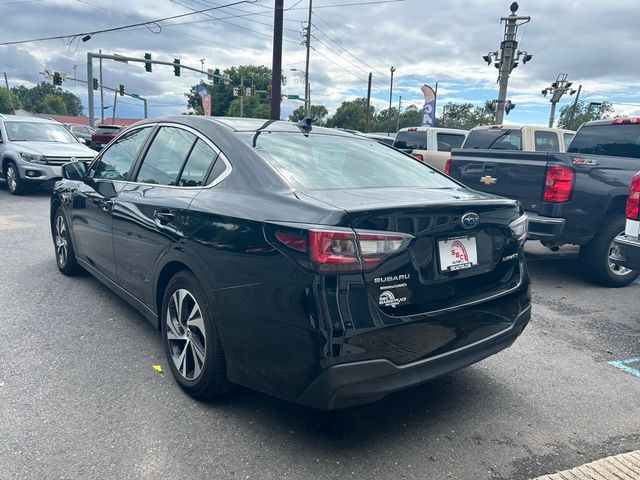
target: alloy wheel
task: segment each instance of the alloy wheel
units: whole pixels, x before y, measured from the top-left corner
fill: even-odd
[[[176,369],[185,380],[193,381],[200,376],[204,367],[206,356],[207,341],[202,310],[193,295],[187,290],[182,288],[175,291],[169,301],[166,318],[166,332],[170,353]]]
[[[55,239],[56,253],[60,267],[63,268],[66,266],[68,255],[68,241],[66,223],[64,218],[61,214],[56,218],[55,227],[56,232]]]
[[[609,261],[609,267],[613,274],[620,276],[628,275],[632,270],[619,265],[610,260]],[[613,240],[608,251],[609,256],[614,255],[620,255],[619,248],[616,246]],[[624,231],[619,233],[624,234]]]
[[[16,191],[17,187],[17,174],[15,170],[15,167],[11,164],[10,163],[7,167],[6,172],[6,179],[9,190],[12,192]]]

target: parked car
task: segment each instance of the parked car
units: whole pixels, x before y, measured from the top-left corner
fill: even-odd
[[[27,116],[6,115],[0,114],[0,153],[1,171],[11,194],[16,195],[23,193],[27,187],[62,178],[61,165],[68,162],[77,160],[84,161],[93,159],[96,153],[82,144],[61,124],[52,120]]]
[[[574,131],[564,129],[525,125],[493,125],[489,126],[479,126],[472,129],[469,133],[462,147],[466,149],[481,149],[504,150],[558,152],[566,152],[575,134]]]
[[[453,151],[448,173],[471,188],[519,200],[529,217],[529,239],[542,241],[543,245],[553,249],[565,244],[580,245],[581,262],[589,276],[595,281],[606,286],[618,287],[627,285],[637,278],[638,273],[609,261],[614,238],[625,230],[625,205],[630,181],[637,169],[640,156],[640,119],[627,118],[588,122],[582,125],[573,139],[567,153],[488,150],[465,148]],[[502,130],[504,136],[512,135],[510,129]]]
[[[95,130],[91,127],[86,125],[74,124],[64,124],[69,130],[72,133],[78,138],[84,140],[85,145],[91,145],[92,139],[92,135]]]
[[[333,409],[375,401],[388,393],[424,382],[477,362],[511,345],[530,319],[531,302],[528,275],[521,247],[526,235],[526,218],[515,201],[475,192],[406,155],[371,140],[335,130],[270,120],[178,116],[139,122],[102,151],[88,167],[78,161],[64,166],[65,179],[57,184],[51,200],[51,225],[58,268],[66,275],[84,268],[139,310],[161,331],[168,364],[178,384],[195,398],[208,398],[227,390],[231,382],[316,408]]]
[[[640,171],[633,176],[631,181],[625,209],[626,221],[625,231],[614,240],[614,247],[611,252],[611,262],[623,268],[640,271]]]
[[[365,133],[364,136],[375,140],[381,143],[383,143],[389,145],[393,145],[395,138],[396,133]]]
[[[450,156],[449,152],[454,148],[459,148],[463,143],[468,132],[463,130],[433,127],[409,127],[398,130],[393,146],[398,149],[410,154],[419,160],[437,169],[443,173],[446,161]]]
[[[97,151],[99,151],[118,135],[126,127],[117,125],[99,125],[91,135],[91,148]]]

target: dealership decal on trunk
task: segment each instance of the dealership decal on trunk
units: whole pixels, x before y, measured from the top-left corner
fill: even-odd
[[[396,297],[391,291],[387,290],[382,292],[379,298],[379,306],[389,306],[395,308],[401,303],[406,301],[408,297]]]

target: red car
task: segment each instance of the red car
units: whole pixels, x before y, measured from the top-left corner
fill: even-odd
[[[102,125],[97,127],[91,137],[91,142],[90,147],[95,150],[99,151],[105,146],[116,136],[122,131],[125,127],[118,125]]]

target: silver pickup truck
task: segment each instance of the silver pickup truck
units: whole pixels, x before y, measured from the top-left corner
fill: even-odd
[[[63,125],[51,120],[35,117],[26,116],[4,115],[0,114],[0,152],[1,172],[6,181],[9,192],[14,195],[22,194],[28,186],[62,178],[61,165],[71,161],[90,161],[97,153],[87,147]]]

